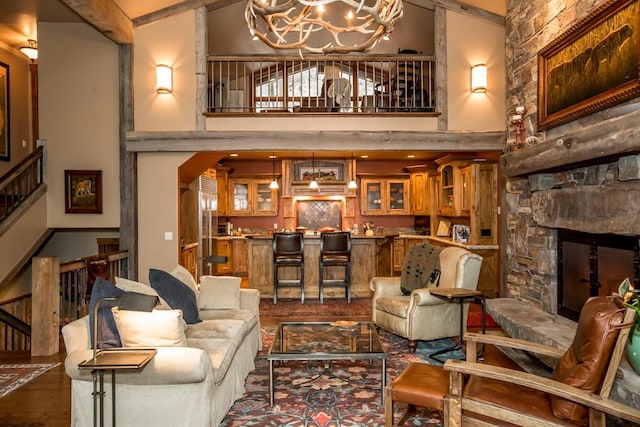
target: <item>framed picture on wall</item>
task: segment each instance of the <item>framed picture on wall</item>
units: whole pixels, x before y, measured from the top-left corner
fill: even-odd
[[[453,228],[453,239],[455,242],[462,243],[468,243],[470,238],[470,230],[469,226],[463,225],[454,225]]]
[[[10,107],[9,98],[9,65],[4,63],[0,62],[0,160],[9,161],[10,159],[10,116],[9,105]]]
[[[89,214],[102,213],[102,171],[98,170],[65,170],[65,213],[76,213]]]
[[[640,0],[610,0],[571,27],[538,52],[538,130],[545,130],[610,107],[640,95],[640,21],[638,17],[640,13]]]

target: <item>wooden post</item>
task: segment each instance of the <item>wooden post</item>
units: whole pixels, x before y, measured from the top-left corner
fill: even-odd
[[[60,265],[58,257],[34,257],[32,261],[32,316],[31,355],[36,356],[52,355],[59,352],[60,328],[59,330],[60,318],[59,310],[60,304]]]

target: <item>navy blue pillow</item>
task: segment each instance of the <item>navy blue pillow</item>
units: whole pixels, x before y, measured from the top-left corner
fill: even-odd
[[[115,301],[102,301],[98,309],[98,348],[104,349],[122,346],[111,308],[118,303]],[[93,338],[94,324],[94,308],[100,299],[109,297],[118,298],[124,294],[124,291],[118,288],[113,284],[103,278],[99,277],[95,281],[90,298],[89,305],[91,348],[93,348],[94,336]]]
[[[199,317],[197,302],[195,293],[188,286],[172,275],[164,271],[155,269],[149,269],[149,279],[151,287],[156,290],[160,297],[166,301],[172,309],[181,309],[183,313],[183,318],[187,324],[191,324],[198,323],[202,321]]]

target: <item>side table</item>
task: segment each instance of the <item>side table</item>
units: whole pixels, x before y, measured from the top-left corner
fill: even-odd
[[[486,329],[485,320],[486,313],[485,302],[485,296],[481,291],[462,288],[434,288],[429,290],[430,293],[435,296],[448,299],[453,302],[458,302],[460,306],[460,331],[458,341],[451,347],[441,350],[429,355],[429,357],[444,364],[444,359],[437,357],[440,355],[451,352],[457,349],[461,349],[463,345],[464,323],[464,309],[463,305],[465,301],[472,300],[480,302],[482,310],[482,321],[481,319],[482,332],[484,335]],[[480,357],[482,359],[482,351]]]
[[[140,369],[147,365],[157,352],[156,348],[114,348],[97,352],[94,358],[81,362],[78,366],[78,370],[91,370],[93,378],[93,400],[94,404],[93,423],[94,427],[99,425],[104,427],[104,375],[105,371],[111,371],[112,405],[112,426],[116,426],[116,384],[115,377],[118,370]]]

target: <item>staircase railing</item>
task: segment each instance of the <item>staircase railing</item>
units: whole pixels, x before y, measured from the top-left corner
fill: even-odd
[[[43,163],[44,150],[41,146],[6,173],[0,179],[0,224],[23,203],[44,182]]]
[[[118,277],[126,278],[128,270],[128,251],[118,251],[69,261],[60,264],[53,271],[59,272],[60,295],[59,320],[60,327],[87,314],[92,285],[97,277],[102,277],[112,282]],[[0,307],[0,351],[27,351],[31,350],[32,328],[27,322],[32,322],[32,313],[40,309],[30,293],[12,301],[2,303]],[[49,270],[40,270],[41,263],[33,263],[32,275],[43,278],[47,283],[55,284],[57,280],[51,275]]]
[[[30,317],[31,301],[31,295],[26,295],[4,303],[0,309],[0,351],[29,351],[31,342],[31,326],[20,318]]]
[[[97,277],[105,278],[113,283],[116,277],[127,277],[128,265],[128,251],[119,251],[70,261],[60,264],[60,321],[62,326],[75,320],[87,314],[92,287]]]

